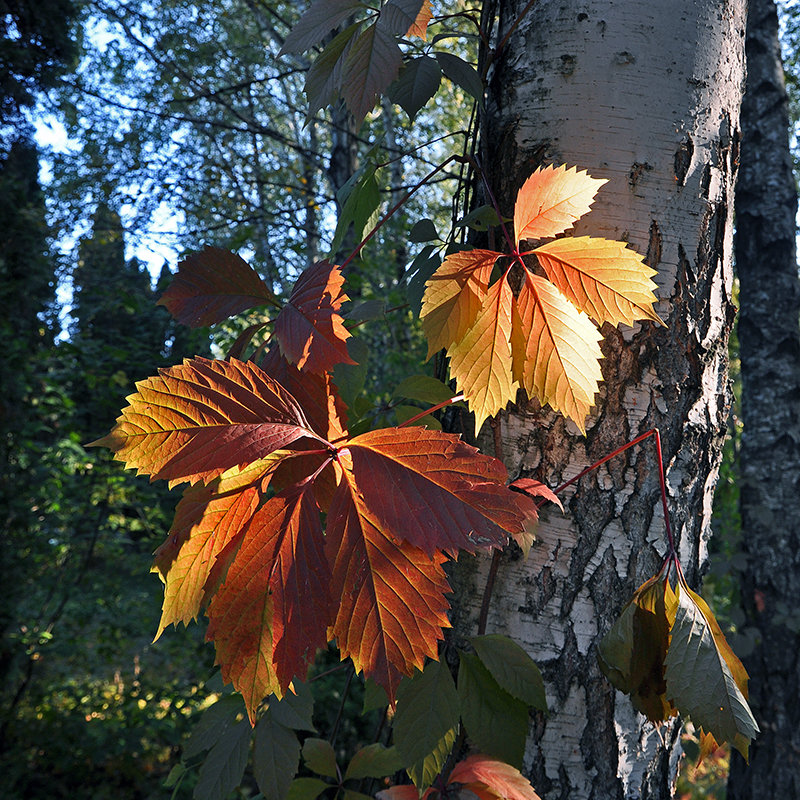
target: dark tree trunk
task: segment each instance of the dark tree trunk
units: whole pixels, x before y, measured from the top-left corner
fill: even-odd
[[[742,376],[741,515],[746,566],[741,587],[746,625],[759,631],[755,651],[743,660],[750,675],[751,705],[762,732],[752,745],[749,768],[740,757],[733,758],[728,793],[730,799],[800,797],[800,612],[796,609],[800,590],[800,295],[795,247],[797,199],[789,147],[788,105],[781,60],[776,6],[772,0],[750,0],[746,54],[748,73],[746,93],[742,108],[742,162],[736,196],[736,267],[740,283],[739,332]]]

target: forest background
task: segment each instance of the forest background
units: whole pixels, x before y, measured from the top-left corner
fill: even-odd
[[[177,498],[164,488],[126,474],[106,453],[82,447],[110,428],[134,382],[189,355],[217,353],[242,331],[234,325],[194,333],[176,325],[156,302],[182,254],[217,245],[244,254],[280,296],[288,292],[298,272],[327,252],[343,253],[354,245],[354,233],[335,223],[340,214],[350,214],[359,229],[368,229],[377,205],[396,199],[445,153],[442,137],[468,139],[472,74],[443,59],[441,70],[458,78],[455,91],[441,91],[426,109],[417,109],[413,135],[405,112],[387,98],[357,133],[342,115],[317,113],[307,126],[302,90],[304,65],[270,59],[266,42],[295,18],[291,5],[233,0],[212,4],[45,0],[35,4],[3,2],[0,144],[0,300],[4,341],[0,456],[3,541],[0,581],[5,594],[0,614],[0,787],[6,797],[170,797],[173,790],[163,785],[201,713],[222,689],[200,626],[191,626],[151,644],[160,613],[159,583],[149,572],[150,556],[167,531]],[[348,275],[348,292],[361,309],[358,359],[363,367],[342,378],[348,404],[370,424],[399,421],[415,412],[397,388],[403,378],[419,372],[426,353],[406,279],[429,258],[430,229],[412,222],[425,217],[444,226],[453,214],[445,175],[415,198],[386,226]],[[734,406],[726,455],[715,500],[714,533],[704,590],[740,656],[751,654],[759,639],[740,610],[739,573],[748,567],[740,546],[738,449],[743,426]],[[342,673],[314,681],[316,727],[323,738],[338,728],[337,747],[344,753],[371,737],[376,721],[357,717],[364,698],[356,685],[346,695]],[[723,797],[728,755],[722,750],[681,781],[679,793]],[[785,7],[783,40],[794,127],[800,102],[796,7]],[[371,189],[375,201],[360,209],[346,208],[347,189],[356,182]],[[57,148],[45,145],[48,123],[67,132]],[[249,774],[237,794],[250,797],[256,792]],[[375,171],[374,142],[381,140],[382,169]],[[800,628],[788,605],[784,612],[794,636]],[[197,774],[180,786],[179,796],[190,796]],[[414,161],[391,156],[417,148]],[[689,733],[685,750],[697,752]]]

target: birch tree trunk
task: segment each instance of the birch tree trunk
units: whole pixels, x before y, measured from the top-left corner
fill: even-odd
[[[732,762],[728,796],[734,800],[758,797],[799,797],[800,791],[800,617],[796,609],[800,585],[800,508],[798,504],[800,463],[800,296],[795,243],[797,198],[789,146],[789,113],[781,60],[777,13],[774,0],[749,0],[747,45],[748,87],[742,107],[742,167],[736,193],[736,263],[740,286],[739,332],[742,380],[741,514],[743,536],[742,549],[748,558],[741,587],[747,626],[759,631],[756,649],[743,660],[751,678],[751,704],[762,731],[751,747],[750,767],[737,757]]]
[[[531,403],[499,417],[501,454],[512,476],[532,476],[554,487],[649,428],[660,428],[664,449],[670,512],[687,580],[698,585],[728,408],[727,343],[734,312],[731,303],[732,200],[739,145],[738,119],[743,77],[744,0],[656,0],[624,4],[611,0],[538,0],[526,14],[524,0],[498,0],[495,42],[501,42],[521,13],[525,13],[492,65],[482,155],[504,214],[510,214],[517,189],[534,168],[543,163],[576,164],[608,182],[575,233],[628,240],[658,272],[658,312],[667,326],[604,327],[604,381],[585,439],[571,422]],[[650,439],[581,480],[575,492],[565,492],[566,516],[557,511],[543,514],[538,540],[526,562],[512,552],[503,556],[492,596],[487,631],[507,633],[523,644],[540,666],[546,681],[549,713],[532,719],[524,767],[542,798],[665,798],[671,795],[679,754],[676,719],[655,731],[603,677],[596,663],[596,645],[639,584],[657,571],[666,552],[655,452]],[[465,558],[456,577],[456,629],[465,634],[475,633],[488,564]],[[488,23],[496,8],[484,10]]]

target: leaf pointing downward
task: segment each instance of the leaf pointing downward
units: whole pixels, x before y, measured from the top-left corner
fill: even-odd
[[[750,742],[759,729],[747,702],[747,673],[727,643],[709,608],[701,597],[680,583],[677,588],[678,607],[671,635],[671,640],[665,661],[667,694],[681,713],[689,715],[694,723],[720,742],[730,741],[746,759]]]

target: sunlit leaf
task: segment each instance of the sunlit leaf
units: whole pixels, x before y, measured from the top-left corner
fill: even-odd
[[[656,272],[645,264],[642,256],[622,242],[583,236],[558,239],[540,246],[533,251],[549,278],[575,306],[599,323],[608,322],[614,325],[621,323],[632,324],[635,319],[647,319],[662,322],[652,307],[656,300],[654,293],[655,285],[651,278]]]
[[[476,415],[475,430],[479,431],[486,418],[504,409],[508,403],[515,400],[518,384],[512,370],[512,308],[514,297],[507,281],[502,278],[490,287],[472,325],[460,339],[449,347],[450,371],[468,402],[470,410]]]
[[[428,340],[428,359],[439,350],[461,341],[466,333],[473,325],[486,297],[493,266],[500,254],[489,250],[468,250],[448,255],[437,270],[427,281],[420,316],[424,332]]]
[[[276,319],[274,334],[285,358],[299,369],[316,373],[324,373],[339,363],[353,363],[347,351],[346,342],[350,335],[339,312],[342,305],[348,298],[342,289],[343,277],[339,268],[326,262],[319,262],[305,270],[297,280],[289,300]]]
[[[179,264],[179,268],[170,285],[160,298],[157,304],[165,306],[177,321],[190,327],[201,327],[215,324],[251,308],[267,304],[279,307],[279,302],[255,271],[237,254],[215,247],[207,247],[201,252],[190,256]]]
[[[589,211],[598,189],[608,181],[593,178],[584,170],[579,171],[576,167],[568,168],[562,165],[558,167],[548,166],[537,169],[525,182],[518,192],[514,214],[514,228],[517,242],[526,239],[538,239],[556,236],[572,227],[575,221]]]
[[[491,790],[494,797],[506,800],[540,800],[538,796],[528,780],[516,769],[509,765],[487,757],[481,754],[473,754],[463,761],[457,764],[450,775],[449,784],[462,784],[467,788],[477,790],[481,785]]]
[[[137,392],[127,398],[130,405],[124,409],[112,431],[91,446],[109,446],[117,460],[138,472],[175,483],[213,480],[228,469],[257,461],[303,437],[320,438],[311,428],[302,410],[289,393],[254,364],[237,360],[217,361],[196,357],[180,365],[160,370],[158,376],[137,383]]]
[[[433,18],[433,14],[431,4],[431,0],[424,0],[417,16],[413,23],[406,32],[406,37],[417,36],[425,40],[427,36],[427,29],[428,25]]]
[[[585,419],[591,408],[602,376],[599,363],[602,353],[598,343],[602,337],[597,329],[585,314],[579,311],[548,281],[527,271],[515,304],[513,343],[514,374],[528,394],[572,419],[583,432],[585,425]]]

